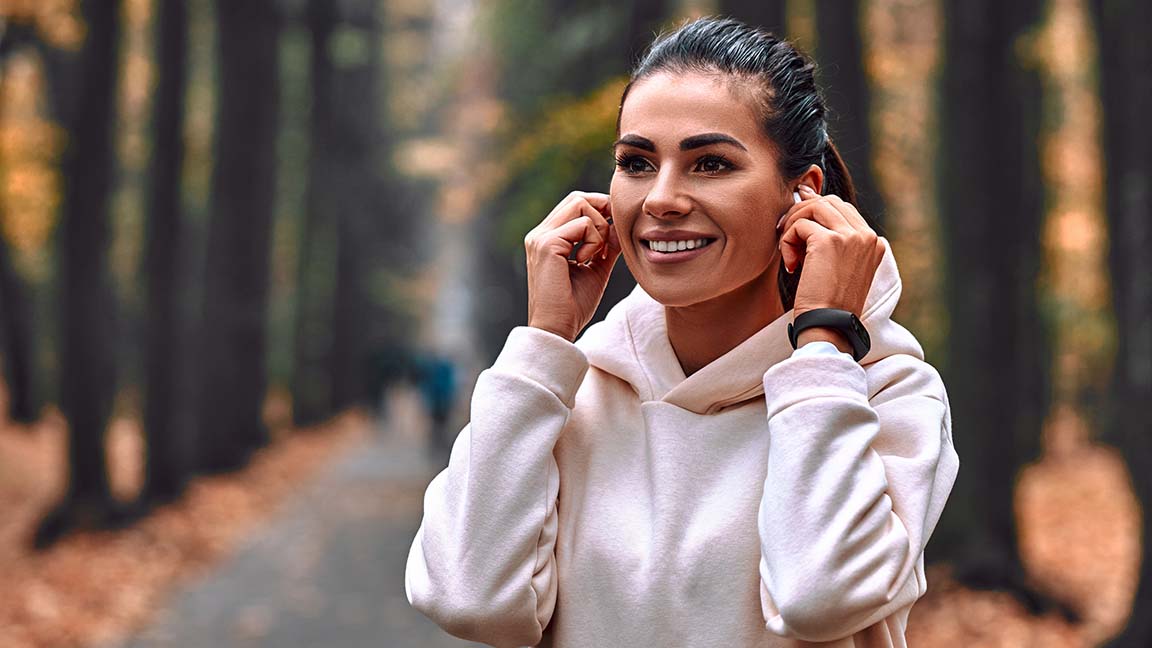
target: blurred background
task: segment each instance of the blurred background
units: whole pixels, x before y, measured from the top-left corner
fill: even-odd
[[[1152,110],[1152,8],[1139,0],[0,0],[0,509],[0,646],[461,646],[406,605],[402,567],[421,514],[421,495],[468,416],[470,386],[527,314],[523,238],[569,190],[608,191],[617,105],[631,63],[656,32],[690,16],[725,13],[784,35],[815,57],[833,114],[831,130],[855,177],[861,208],[885,231],[901,265],[905,293],[896,317],[919,338],[949,387],[961,475],[928,551],[930,592],[913,610],[908,639],[913,646],[1152,646],[1152,573],[1142,504],[1152,499],[1152,143],[1144,122]],[[635,284],[619,262],[597,319]]]

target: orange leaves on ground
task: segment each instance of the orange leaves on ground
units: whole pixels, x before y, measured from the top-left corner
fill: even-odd
[[[120,532],[85,533],[66,539],[46,553],[33,553],[27,543],[37,520],[63,491],[65,426],[59,415],[49,415],[34,429],[0,428],[0,511],[0,573],[4,573],[5,585],[0,591],[0,645],[10,648],[90,645],[122,637],[148,621],[177,582],[216,563],[267,518],[287,496],[338,451],[365,434],[369,423],[360,415],[346,415],[315,431],[279,435],[274,444],[258,453],[249,467],[238,473],[195,480],[183,500],[163,508],[131,528]],[[113,423],[108,440],[113,487],[122,496],[133,492],[139,485],[139,427],[134,421],[122,419]]]

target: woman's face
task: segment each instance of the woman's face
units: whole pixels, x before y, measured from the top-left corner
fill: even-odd
[[[774,145],[764,133],[750,101],[737,96],[731,89],[732,79],[716,74],[692,73],[658,73],[634,84],[621,110],[619,139],[615,145],[617,164],[610,188],[612,214],[627,265],[645,291],[664,306],[687,306],[708,301],[757,279],[774,284],[779,258],[775,225],[792,202],[790,189],[779,175]],[[671,253],[663,250],[692,247],[703,246]]]

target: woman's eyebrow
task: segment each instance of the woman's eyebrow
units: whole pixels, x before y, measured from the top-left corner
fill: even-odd
[[[742,150],[747,151],[746,147],[737,140],[727,135],[720,133],[707,133],[686,138],[680,142],[680,150],[685,151],[715,144],[730,144]]]
[[[680,142],[679,149],[685,151],[716,144],[729,144],[747,152],[746,147],[733,137],[722,133],[705,133],[686,138]],[[652,141],[641,136],[628,134],[622,137],[613,143],[613,148],[619,145],[627,145],[651,152],[655,152],[656,148]]]
[[[649,139],[636,135],[625,135],[613,143],[613,148],[619,145],[627,145],[651,152],[655,152],[656,149],[654,143]]]

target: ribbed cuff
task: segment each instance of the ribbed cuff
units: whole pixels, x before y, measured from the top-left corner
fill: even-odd
[[[868,390],[866,374],[862,367],[848,355],[838,351],[836,356],[795,356],[780,362],[768,369],[763,378],[769,416],[800,401],[816,398],[847,398],[868,403]]]
[[[493,365],[492,370],[520,375],[548,389],[570,408],[574,405],[575,395],[589,367],[587,357],[575,344],[555,334],[535,327],[519,326],[511,331],[502,350]]]

